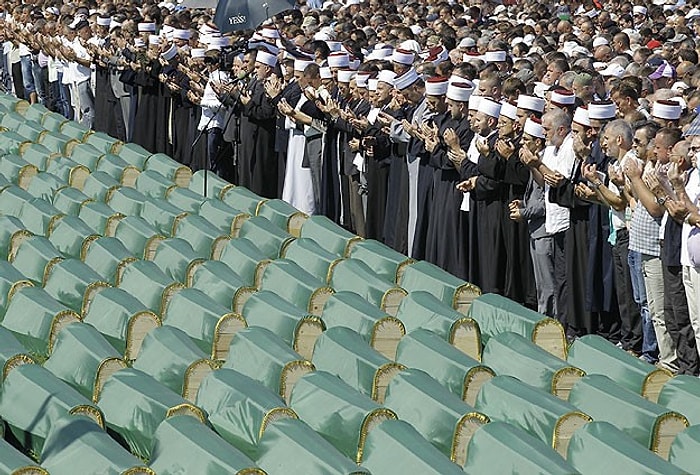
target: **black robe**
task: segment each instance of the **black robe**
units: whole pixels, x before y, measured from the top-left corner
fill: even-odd
[[[409,183],[408,167],[405,158],[407,147],[406,143],[394,143],[392,146],[391,161],[389,169],[387,189],[387,197],[384,228],[384,238],[387,245],[404,254],[408,254],[408,217]],[[398,121],[405,119],[410,121],[415,110],[415,106],[405,106],[391,114]]]
[[[159,114],[160,84],[158,78],[161,68],[160,61],[154,60],[149,63],[136,73],[134,81],[139,90],[137,108],[135,114],[134,127],[132,141],[136,143],[152,153],[157,153],[158,137],[162,135],[162,130],[166,124],[158,123]]]
[[[369,127],[365,132],[365,137],[372,137],[376,140],[372,148],[373,156],[366,156],[366,176],[368,193],[367,198],[367,207],[365,228],[366,238],[384,241],[384,225],[386,208],[389,167],[391,162],[391,143],[388,135],[382,132],[380,125],[376,124]],[[388,112],[384,107],[383,112]]]
[[[274,148],[278,159],[278,171],[277,196],[282,196],[283,189],[286,170],[286,164],[289,136],[289,132],[285,127],[285,117],[281,114],[277,114],[276,121],[276,131]],[[271,100],[276,107],[283,98],[294,108],[302,94],[301,88],[296,80],[287,84],[277,97]]]

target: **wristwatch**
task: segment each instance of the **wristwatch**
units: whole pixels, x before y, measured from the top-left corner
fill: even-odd
[[[656,201],[659,206],[664,206],[664,205],[668,198],[668,197],[663,196],[665,197],[658,197],[656,200]]]
[[[592,188],[597,190],[599,187],[603,185],[604,184],[600,181],[596,181],[598,182],[592,182],[591,184]]]

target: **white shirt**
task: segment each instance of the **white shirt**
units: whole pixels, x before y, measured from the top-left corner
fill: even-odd
[[[200,121],[198,126],[198,130],[202,130],[206,127],[208,129],[215,128],[219,128],[223,129],[225,125],[225,116],[226,108],[221,106],[221,102],[212,87],[212,82],[219,82],[226,83],[230,80],[228,72],[216,70],[210,73],[209,79],[205,87],[200,103],[202,113]]]
[[[541,162],[551,170],[558,172],[566,178],[570,179],[572,175],[576,159],[573,148],[573,136],[570,132],[565,138],[561,146],[557,148],[552,145],[547,146],[544,151]],[[549,197],[550,186],[545,183],[545,231],[551,235],[568,230],[570,222],[570,210],[557,204],[550,202]]]
[[[700,196],[700,174],[696,168],[692,168],[689,173],[688,180],[685,189],[689,199],[696,205]],[[682,227],[681,244],[681,249],[680,262],[682,266],[692,266],[688,251],[688,238],[692,230],[697,228],[696,227],[684,222]]]
[[[91,80],[91,68],[82,65],[76,62],[70,62],[71,69],[71,78],[75,84],[79,84],[87,80]],[[82,59],[90,60],[92,59],[87,50],[81,43],[80,38],[77,37],[70,46],[73,48],[76,54],[77,58]]]

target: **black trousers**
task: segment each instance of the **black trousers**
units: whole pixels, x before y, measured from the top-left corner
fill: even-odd
[[[617,239],[612,251],[614,263],[615,274],[614,274],[617,298],[621,323],[621,335],[620,342],[624,350],[632,350],[638,353],[642,352],[642,342],[643,338],[641,317],[637,305],[634,300],[628,257],[629,234],[627,229],[617,230]]]
[[[664,318],[667,329],[676,347],[677,361],[679,368],[679,374],[697,375],[700,371],[700,361],[696,347],[694,330],[691,325],[682,274],[682,266],[667,266],[663,265],[664,287]]]

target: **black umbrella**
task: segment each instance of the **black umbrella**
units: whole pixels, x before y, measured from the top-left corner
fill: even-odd
[[[273,16],[283,11],[294,8],[295,4],[295,0],[219,0],[215,13],[214,22],[222,33],[233,31],[255,29],[262,23]]]

